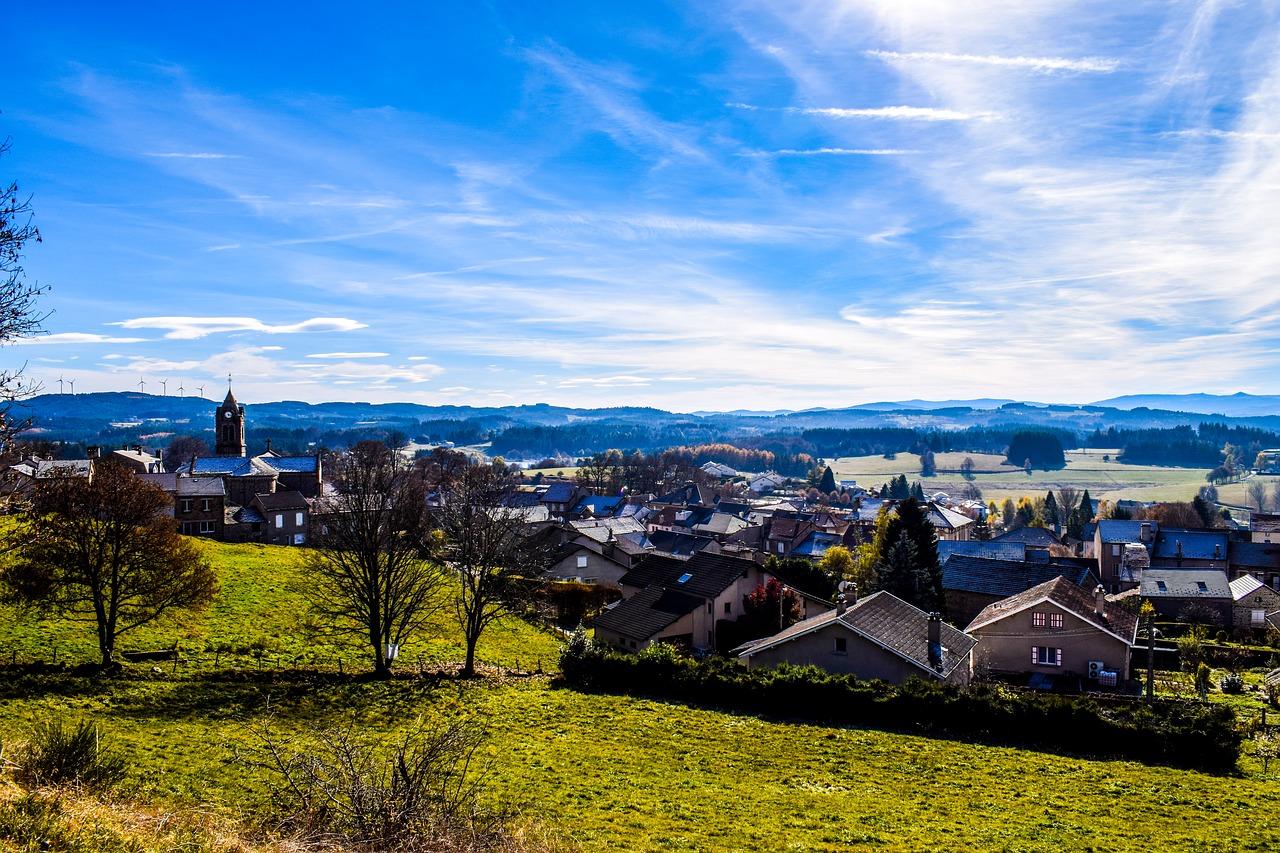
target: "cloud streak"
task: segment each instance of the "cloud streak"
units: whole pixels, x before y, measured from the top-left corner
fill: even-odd
[[[257,332],[267,334],[340,333],[365,328],[367,324],[344,318],[313,318],[293,324],[272,325],[253,318],[243,317],[201,317],[162,316],[137,318],[106,324],[116,325],[129,329],[167,329],[164,337],[170,339],[197,339],[213,334],[240,332]]]
[[[909,62],[918,61],[965,64],[1022,69],[1048,74],[1060,72],[1077,73],[1113,73],[1122,66],[1119,60],[1103,57],[1088,57],[1077,59],[1044,57],[980,55],[925,51],[905,52],[882,50],[868,50],[864,55],[892,62]]]

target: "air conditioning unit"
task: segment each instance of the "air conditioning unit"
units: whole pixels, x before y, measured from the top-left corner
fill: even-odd
[[[1098,680],[1105,665],[1103,661],[1090,661],[1088,664],[1088,678],[1092,680]]]

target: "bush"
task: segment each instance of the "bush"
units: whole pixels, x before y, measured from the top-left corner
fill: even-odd
[[[66,727],[60,719],[36,725],[28,742],[16,751],[17,780],[27,787],[73,784],[96,790],[109,790],[124,779],[127,771],[126,761],[103,748],[96,724],[84,721],[72,728]]]
[[[747,669],[722,657],[699,662],[679,655],[673,648],[659,644],[638,655],[618,654],[578,633],[561,651],[562,680],[575,689],[637,694],[778,717],[930,733],[1052,751],[1074,752],[1220,771],[1235,767],[1242,741],[1229,707],[1161,701],[1150,705],[1137,702],[1030,693],[989,685],[975,685],[966,691],[953,684],[913,679],[899,686],[828,673],[814,666],[781,665],[773,669]]]
[[[1220,688],[1223,693],[1232,694],[1241,694],[1244,690],[1244,682],[1242,676],[1237,673],[1230,673],[1222,677],[1220,684]]]

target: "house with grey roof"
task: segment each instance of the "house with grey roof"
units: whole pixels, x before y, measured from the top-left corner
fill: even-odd
[[[773,667],[783,663],[817,666],[829,672],[853,675],[862,679],[880,679],[897,685],[912,677],[967,684],[972,671],[972,652],[978,640],[943,622],[938,614],[929,614],[885,591],[880,591],[852,603],[838,602],[836,609],[809,617],[770,637],[753,641],[733,650],[748,668]]]
[[[290,490],[282,490],[271,493],[255,495],[250,503],[251,507],[259,512],[265,521],[265,540],[268,544],[279,545],[303,545],[307,542],[310,517],[310,505],[301,493]]]
[[[1235,628],[1249,628],[1260,632],[1269,629],[1280,630],[1280,592],[1266,585],[1256,577],[1245,575],[1229,582],[1234,601],[1233,610],[1233,624]]]
[[[1082,588],[1091,590],[1099,583],[1090,565],[1064,565],[1034,560],[1000,560],[962,554],[951,554],[942,563],[942,585],[946,601],[948,617],[960,624],[966,624],[988,606],[1063,575]]]
[[[1196,622],[1206,621],[1217,627],[1224,628],[1231,625],[1234,599],[1225,571],[1209,569],[1188,569],[1150,568],[1143,573],[1140,590],[1143,598],[1149,600],[1161,617],[1172,620]]]
[[[1280,536],[1276,543],[1246,541],[1232,541],[1228,543],[1229,576],[1235,579],[1249,574],[1274,589],[1280,590]]]
[[[1194,568],[1215,569],[1225,571],[1228,567],[1229,534],[1225,530],[1213,529],[1161,528],[1155,534],[1151,549],[1150,567],[1155,568]]]
[[[1122,582],[1121,571],[1125,544],[1139,544],[1150,552],[1160,525],[1154,521],[1100,520],[1095,525],[1092,548],[1084,556],[1092,556],[1098,560],[1100,580],[1111,592],[1119,592],[1133,587]]]
[[[966,632],[978,639],[980,646],[974,662],[976,668],[998,674],[1031,674],[1044,684],[1059,676],[1089,681],[1093,687],[1121,684],[1130,678],[1129,655],[1137,634],[1138,614],[1107,600],[1104,589],[1098,584],[1091,592],[1060,576],[985,607],[966,628]],[[1112,672],[1113,679],[1103,676]]]

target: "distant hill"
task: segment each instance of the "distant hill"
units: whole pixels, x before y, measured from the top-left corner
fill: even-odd
[[[1148,394],[1140,395],[1126,395],[1096,402],[1092,405],[1125,410],[1144,408],[1180,412],[1224,415],[1230,417],[1263,417],[1280,415],[1280,395],[1252,395],[1242,392],[1231,395],[1193,394],[1171,395]]]

